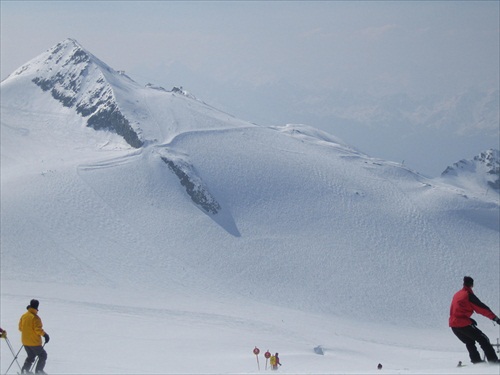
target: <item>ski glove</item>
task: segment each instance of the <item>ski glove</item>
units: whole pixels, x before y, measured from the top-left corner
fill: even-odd
[[[43,337],[45,338],[45,344],[47,344],[49,342],[50,338],[48,334],[46,332]]]
[[[500,318],[498,317],[496,317],[492,320],[495,322],[500,325]]]
[[[4,330],[2,330],[0,334],[0,338],[5,338],[6,340],[7,336],[7,332]]]

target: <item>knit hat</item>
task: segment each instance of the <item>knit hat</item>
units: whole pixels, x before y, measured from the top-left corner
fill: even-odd
[[[473,278],[469,276],[465,276],[464,279],[464,286],[471,287],[473,287],[474,283],[474,282]]]
[[[32,299],[30,302],[29,308],[30,307],[35,309],[38,310],[39,305],[39,301],[35,299]]]

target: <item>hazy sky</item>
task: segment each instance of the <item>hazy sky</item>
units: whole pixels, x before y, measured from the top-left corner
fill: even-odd
[[[287,118],[286,107],[294,105],[284,100],[274,114],[270,108],[260,110],[257,95],[268,88],[285,98],[290,91],[315,92],[346,92],[350,94],[379,96],[402,93],[414,96],[453,95],[467,89],[499,90],[499,1],[330,1],[275,1],[217,1],[9,1],[1,0],[1,75],[2,79],[24,63],[68,37],[74,38],[88,50],[115,69],[123,70],[140,83],[152,82],[170,88],[174,85],[182,85],[202,100],[250,121],[279,121],[294,122],[294,118]],[[381,151],[380,157],[390,155]]]

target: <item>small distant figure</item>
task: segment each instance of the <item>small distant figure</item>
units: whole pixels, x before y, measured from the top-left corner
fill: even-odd
[[[378,370],[381,370],[383,366],[382,365],[380,362],[377,367]]]
[[[463,367],[464,365],[463,366],[462,361],[459,361],[457,365],[457,367]]]
[[[271,369],[273,370],[277,370],[279,365],[280,367],[281,365],[279,357],[279,354],[277,353],[274,354],[276,355],[271,356],[270,361]]]

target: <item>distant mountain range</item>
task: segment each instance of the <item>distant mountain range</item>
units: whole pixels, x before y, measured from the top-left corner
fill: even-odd
[[[399,163],[370,157],[324,131],[305,125],[261,126],[246,122],[204,103],[180,87],[167,90],[152,83],[142,87],[124,73],[113,69],[69,38],[19,68],[1,83],[1,205],[2,279],[36,279],[43,269],[45,282],[154,288],[189,295],[192,291],[217,295],[242,296],[273,304],[358,319],[424,326],[444,324],[451,290],[455,290],[464,274],[479,275],[483,284],[492,286],[481,296],[495,304],[500,294],[498,252],[499,241],[498,150],[488,150],[473,160],[450,167],[440,178],[428,179]],[[36,257],[37,267],[26,267]]]
[[[498,106],[500,99],[499,90],[482,91],[471,89],[451,97],[414,98],[406,94],[398,94],[379,97],[364,95],[352,95],[342,94],[321,98],[303,98],[311,103],[307,107],[310,112],[336,117],[339,121],[363,124],[368,126],[391,127],[403,124],[415,128],[425,126],[429,126],[455,132],[458,124],[463,124],[457,128],[459,132],[468,133],[479,131],[486,132],[490,134],[498,134],[498,125],[500,121]]]

